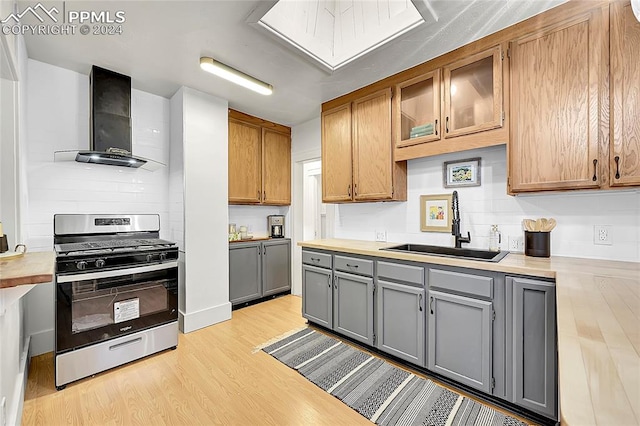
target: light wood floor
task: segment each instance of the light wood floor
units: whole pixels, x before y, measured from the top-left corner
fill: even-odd
[[[35,357],[31,361],[22,420],[24,425],[54,425],[73,424],[96,425],[108,424],[173,425],[330,425],[372,425],[369,421],[283,364],[261,351],[255,351],[256,347],[286,332],[305,325],[305,320],[301,316],[301,298],[294,296],[286,296],[232,312],[232,320],[180,336],[177,350],[163,352],[126,365],[68,385],[64,391],[56,391],[53,379],[53,357],[51,353]]]

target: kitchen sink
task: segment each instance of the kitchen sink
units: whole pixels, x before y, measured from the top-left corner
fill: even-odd
[[[380,249],[381,250],[419,254],[467,259],[491,262],[498,262],[506,256],[510,252],[506,251],[495,252],[493,251],[484,250],[438,246],[417,244],[404,244]]]

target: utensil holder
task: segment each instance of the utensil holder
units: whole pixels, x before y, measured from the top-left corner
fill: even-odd
[[[3,235],[1,236],[0,237],[0,253],[3,253],[8,251],[8,242],[7,235]]]
[[[550,257],[550,232],[542,232],[524,231],[525,235],[525,255],[535,257]]]

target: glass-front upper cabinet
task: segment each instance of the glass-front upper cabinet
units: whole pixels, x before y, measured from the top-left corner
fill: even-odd
[[[502,48],[498,46],[491,49],[471,56],[451,64],[443,68],[445,110],[443,115],[444,123],[444,134],[445,138],[475,133],[501,127],[503,114],[502,87]]]
[[[396,133],[395,138],[397,148],[439,140],[440,136],[440,89],[441,69],[433,71],[396,85],[395,108],[396,113],[395,122]]]

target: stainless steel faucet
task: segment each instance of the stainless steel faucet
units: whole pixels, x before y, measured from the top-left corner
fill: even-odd
[[[462,237],[460,233],[460,221],[459,204],[458,195],[457,191],[453,191],[452,198],[452,229],[451,234],[455,236],[455,248],[461,248],[461,243],[470,243],[471,241],[470,233],[468,232],[466,237]]]

